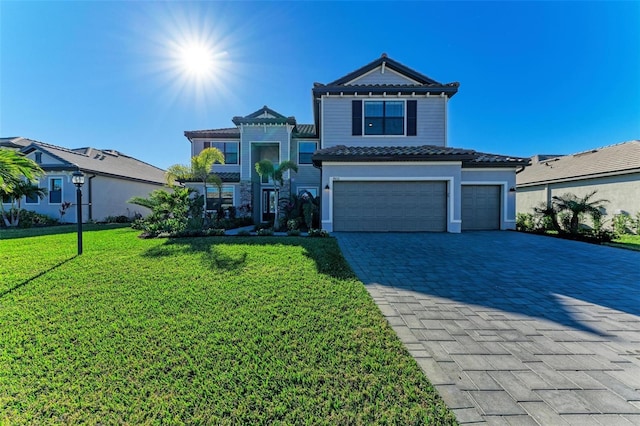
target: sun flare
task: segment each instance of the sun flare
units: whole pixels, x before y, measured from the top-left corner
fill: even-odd
[[[195,43],[190,43],[179,48],[179,61],[183,70],[192,76],[197,77],[203,77],[213,72],[215,65],[214,55],[211,49],[206,45]]]

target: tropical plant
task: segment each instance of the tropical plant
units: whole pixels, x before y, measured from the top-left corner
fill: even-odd
[[[261,178],[266,177],[273,181],[274,189],[277,202],[275,204],[275,211],[274,228],[279,230],[279,210],[278,206],[280,202],[280,196],[279,196],[281,188],[284,184],[284,173],[289,170],[298,171],[298,166],[293,162],[287,159],[276,166],[269,160],[265,159],[255,163],[255,170]]]
[[[217,186],[221,205],[222,193],[222,179],[211,171],[215,163],[225,164],[224,154],[218,148],[205,148],[197,155],[192,157],[190,165],[186,165],[178,164],[170,166],[167,171],[167,182],[169,186],[175,186],[173,182],[197,181],[203,183],[203,212],[207,211],[207,184],[210,183]]]
[[[37,163],[16,151],[3,148],[0,148],[0,188],[4,188],[5,191],[9,190],[21,181],[26,180],[34,181],[40,176],[44,174],[44,172]]]
[[[4,198],[9,197],[11,200],[11,206],[7,212],[0,202],[0,213],[6,227],[18,227],[20,220],[20,210],[22,197],[37,198],[43,199],[46,194],[46,188],[41,188],[27,181],[17,180],[19,181],[4,186],[0,186],[0,197]]]
[[[151,193],[148,198],[140,197],[133,197],[127,202],[151,209],[151,214],[145,218],[134,221],[132,227],[142,230],[147,234],[151,236],[157,236],[163,233],[179,233],[189,228],[202,228],[202,207],[201,198],[191,196],[197,191],[191,188],[174,187],[171,192],[164,190],[156,190]]]
[[[553,203],[553,207],[557,213],[566,212],[571,216],[568,225],[568,231],[571,233],[578,233],[580,228],[580,219],[582,215],[586,214],[592,217],[592,218],[597,215],[602,216],[601,210],[604,204],[609,201],[603,199],[597,200],[592,200],[592,197],[596,194],[597,190],[595,190],[580,198],[573,194],[568,193],[561,196],[556,196],[552,197]]]

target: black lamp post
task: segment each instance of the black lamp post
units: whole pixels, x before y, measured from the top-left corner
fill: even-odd
[[[85,177],[83,173],[79,170],[72,173],[72,181],[77,189],[76,193],[77,211],[77,232],[78,254],[79,255],[83,254],[82,235],[82,193],[81,188],[85,181]]]

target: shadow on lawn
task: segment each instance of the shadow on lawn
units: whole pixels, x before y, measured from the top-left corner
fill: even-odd
[[[0,293],[0,299],[7,295],[11,293],[28,284],[34,280],[56,269],[77,257],[77,254],[71,257],[60,262],[46,270],[41,272],[30,278],[18,284],[13,287],[1,292]]]
[[[234,270],[242,267],[246,262],[248,253],[245,251],[235,256],[230,256],[216,246],[221,245],[247,246],[268,246],[279,245],[300,247],[304,248],[304,255],[315,262],[318,273],[341,279],[356,278],[355,274],[342,255],[337,243],[333,238],[278,237],[249,237],[227,236],[225,237],[201,237],[168,239],[160,246],[153,247],[145,252],[142,256],[149,257],[167,257],[182,253],[201,253],[203,261],[208,268],[213,269]]]

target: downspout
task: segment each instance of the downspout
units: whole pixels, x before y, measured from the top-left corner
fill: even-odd
[[[88,178],[88,186],[87,190],[88,194],[88,220],[91,221],[93,220],[92,207],[92,179],[96,177],[96,175],[94,174]]]

